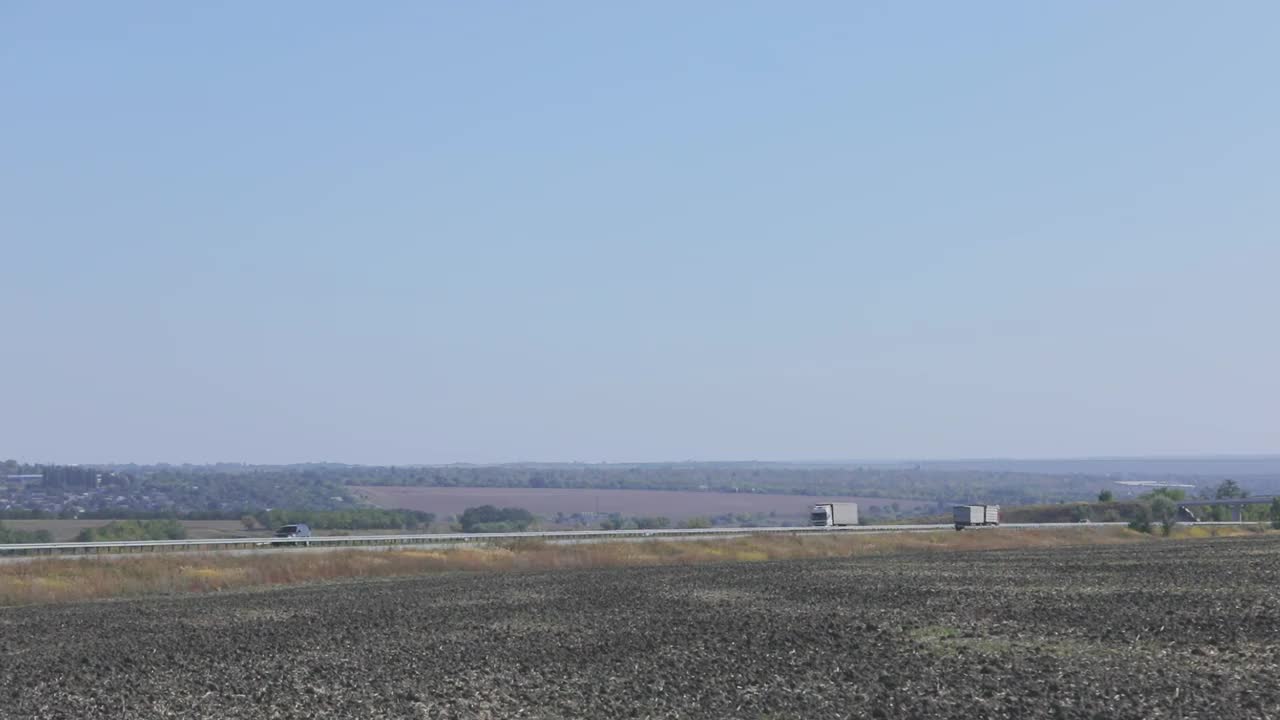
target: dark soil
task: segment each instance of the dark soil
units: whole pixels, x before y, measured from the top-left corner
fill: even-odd
[[[0,610],[0,718],[352,718],[673,717],[1068,718],[1280,717],[1280,537],[1260,537],[1018,552],[1007,551],[688,567],[511,574],[460,574],[220,595]]]

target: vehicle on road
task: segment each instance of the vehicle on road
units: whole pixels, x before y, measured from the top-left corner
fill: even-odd
[[[274,537],[280,539],[287,539],[310,538],[312,534],[311,530],[307,524],[301,523],[296,524],[284,525],[275,531]],[[300,544],[310,546],[309,542],[305,541]],[[296,543],[272,543],[275,544],[298,544]]]
[[[856,503],[824,503],[813,506],[811,514],[811,526],[818,526],[833,527],[840,526],[858,526],[858,507]]]
[[[953,517],[955,529],[959,531],[966,527],[987,526],[999,526],[999,505],[958,505],[953,507]]]

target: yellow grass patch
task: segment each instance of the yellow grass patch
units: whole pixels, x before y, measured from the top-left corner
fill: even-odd
[[[1259,528],[1223,527],[1177,527],[1171,540],[1114,527],[1072,528],[1033,530],[944,531],[912,533],[757,535],[726,539],[552,544],[540,541],[520,541],[503,545],[375,550],[268,552],[257,554],[178,553],[116,558],[49,558],[0,564],[0,605],[11,605],[200,592],[357,578],[407,576],[446,571],[504,571],[761,561],[812,558],[853,557],[909,552],[945,552],[1174,541],[1184,538],[1217,537],[1256,534]]]

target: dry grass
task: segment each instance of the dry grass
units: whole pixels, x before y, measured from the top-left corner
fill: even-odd
[[[1171,541],[1115,527],[1065,529],[911,533],[751,536],[732,539],[593,543],[562,545],[527,539],[499,546],[368,550],[274,552],[251,555],[179,553],[141,557],[41,559],[0,564],[0,606],[77,601],[119,597],[217,592],[236,589],[360,578],[407,576],[449,571],[496,571],[661,565],[866,556],[899,552],[942,552]],[[1176,531],[1174,538],[1233,536],[1259,531],[1246,528],[1200,527]]]

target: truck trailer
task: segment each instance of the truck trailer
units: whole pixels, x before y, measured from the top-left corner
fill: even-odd
[[[953,507],[953,517],[955,528],[958,532],[966,527],[983,526],[994,526],[999,525],[999,505],[958,505]]]
[[[858,508],[856,503],[824,503],[813,506],[811,514],[811,525],[828,527],[843,526],[858,526]]]

